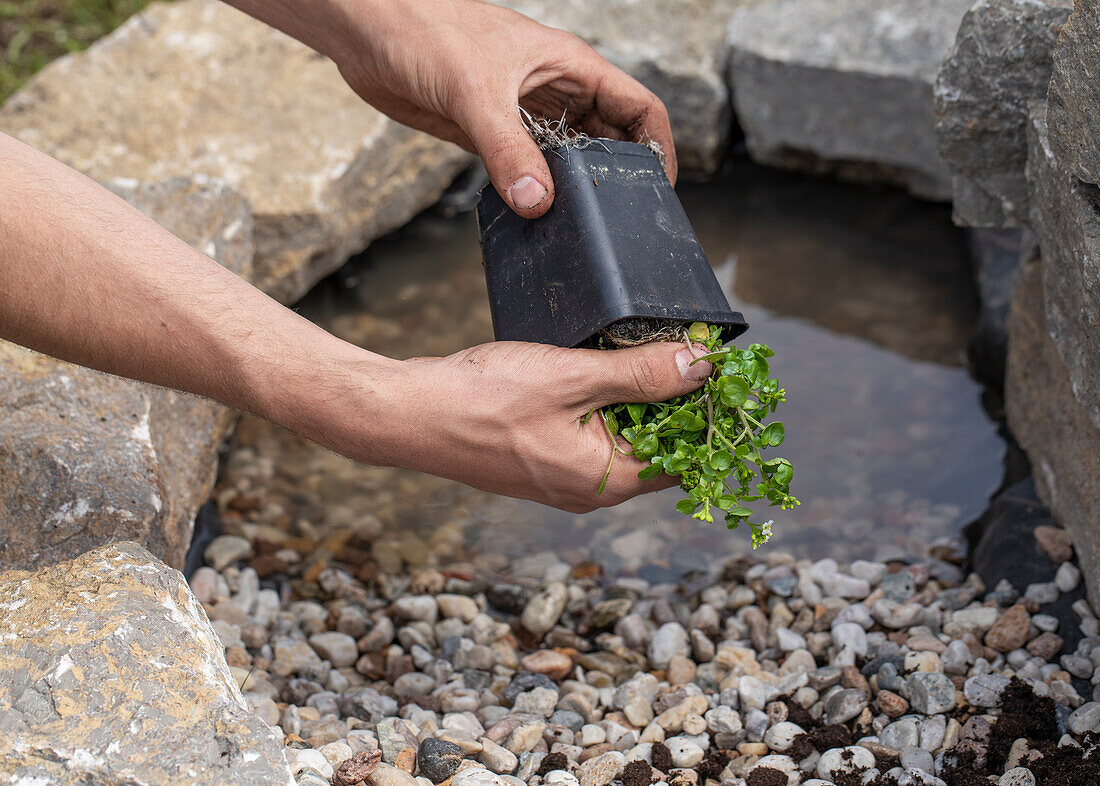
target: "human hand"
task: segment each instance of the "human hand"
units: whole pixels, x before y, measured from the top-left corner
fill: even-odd
[[[652,92],[609,63],[576,36],[537,23],[517,13],[477,0],[361,0],[346,7],[341,44],[329,52],[349,85],[368,102],[400,122],[453,142],[482,156],[494,187],[518,214],[530,218],[544,214],[554,199],[554,184],[543,156],[521,122],[517,104],[537,116],[555,120],[564,115],[569,126],[590,135],[628,141],[654,140],[662,146],[668,178],[675,184],[677,164],[666,108]]]
[[[332,396],[332,405],[307,414],[301,422],[287,425],[356,460],[414,469],[457,480],[485,491],[530,499],[575,513],[619,503],[639,494],[676,485],[677,480],[666,475],[644,482],[636,476],[646,465],[629,455],[618,455],[602,495],[597,493],[612,454],[611,441],[598,415],[585,419],[593,410],[612,403],[661,401],[698,389],[709,375],[712,367],[704,361],[690,363],[706,349],[663,342],[615,351],[571,350],[518,342],[500,342],[477,346],[446,357],[404,361],[400,370],[390,368],[385,382],[355,383],[355,374],[346,378],[347,396]],[[388,400],[380,407],[375,403],[380,390]],[[631,447],[619,439],[623,451]]]

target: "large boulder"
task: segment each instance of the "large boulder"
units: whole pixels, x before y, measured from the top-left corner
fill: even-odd
[[[1051,144],[1063,161],[1068,171],[1084,182],[1100,186],[1100,59],[1100,4],[1091,0],[1078,0],[1072,14],[1063,29],[1053,53],[1053,70],[1048,96],[1048,117]]]
[[[920,196],[942,199],[951,197],[950,174],[937,155],[932,102],[933,82],[971,0],[763,0],[736,9],[727,28],[730,53],[729,78],[736,115],[746,135],[749,151],[756,160],[769,164],[833,172],[848,177],[884,180],[902,184]]]
[[[1093,608],[1100,609],[1100,528],[1095,525],[1100,502],[1100,429],[1075,396],[1068,370],[1052,337],[1044,302],[1044,269],[1048,263],[1046,259],[1025,266],[1021,271],[1009,324],[1010,337],[1006,384],[1006,414],[1011,430],[1032,461],[1035,482],[1041,497],[1051,508],[1055,516],[1072,534]]]
[[[14,571],[0,574],[0,769],[0,782],[16,784],[125,784],[156,786],[214,784],[293,785],[280,736],[249,711],[224,659],[223,650],[205,614],[182,577],[134,543],[123,543],[98,549],[75,560],[34,572]]]
[[[227,409],[209,400],[88,370],[0,341],[0,570],[56,562],[112,541],[135,540],[174,566],[181,567],[190,541],[195,511],[208,496],[215,478],[218,448],[233,417]],[[196,248],[201,249],[238,274],[247,275],[252,263],[251,212],[240,194],[223,182],[203,179],[173,179],[155,184],[112,183],[115,191]]]
[[[291,302],[375,238],[399,226],[434,200],[471,158],[456,147],[400,125],[363,103],[341,78],[334,64],[301,44],[217,0],[186,0],[152,5],[85,52],[53,62],[0,108],[0,129],[102,181],[122,177],[144,182],[201,174],[222,178],[242,193],[254,209],[256,257],[251,281],[283,302]]]
[[[1072,7],[1072,0],[978,0],[963,17],[953,49],[944,61],[935,85],[936,131],[940,155],[952,171],[955,222],[975,227],[1008,227],[1027,224],[1029,205],[1028,187],[1025,171],[1027,156],[1026,128],[1030,101],[1044,98],[1051,78],[1051,54],[1059,32]]]
[[[669,112],[681,169],[703,172],[715,172],[725,154],[730,134],[729,98],[724,73],[726,58],[724,27],[734,9],[748,0],[654,0],[646,3],[633,0],[502,0],[498,2],[546,24],[572,32],[586,39],[604,57],[649,87],[665,104]]]
[[[1100,427],[1100,216],[1097,211],[1100,204],[1100,188],[1078,179],[1076,169],[1055,152],[1048,138],[1045,108],[1041,101],[1032,105],[1028,130],[1029,140],[1028,178],[1032,186],[1030,223],[1042,253],[1045,308],[1050,331],[1069,376],[1075,399],[1096,425]],[[1091,111],[1100,111],[1099,103]]]

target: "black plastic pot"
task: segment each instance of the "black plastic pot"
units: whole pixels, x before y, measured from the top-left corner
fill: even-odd
[[[562,147],[545,153],[555,184],[556,196],[551,209],[541,218],[529,220],[514,215],[490,184],[482,192],[477,214],[496,340],[530,341],[568,347],[580,346],[617,321],[640,317],[686,323],[700,321],[724,326],[723,337],[728,340],[748,330],[742,314],[731,310],[678,199],[657,157],[644,145],[599,139],[582,148]]]

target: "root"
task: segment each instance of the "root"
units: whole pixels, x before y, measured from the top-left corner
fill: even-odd
[[[542,151],[554,150],[564,147],[583,149],[596,144],[609,152],[611,151],[599,140],[567,126],[565,112],[558,120],[550,120],[534,116],[522,107],[518,107],[522,122]],[[663,168],[665,161],[664,152],[659,144],[649,136],[648,131],[644,131],[639,143],[647,147],[659,160]]]

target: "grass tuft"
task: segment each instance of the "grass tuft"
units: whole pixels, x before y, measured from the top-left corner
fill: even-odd
[[[115,29],[130,16],[147,5],[149,0],[0,0],[0,104],[34,74],[57,57],[84,49],[96,40]]]

